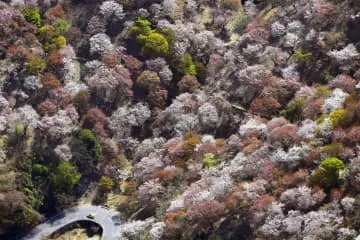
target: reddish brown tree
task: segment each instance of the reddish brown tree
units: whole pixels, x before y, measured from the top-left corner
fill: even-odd
[[[250,107],[250,111],[255,114],[259,115],[263,117],[269,118],[273,115],[279,110],[281,106],[280,104],[275,98],[271,97],[264,97],[262,98],[257,98],[252,101]]]

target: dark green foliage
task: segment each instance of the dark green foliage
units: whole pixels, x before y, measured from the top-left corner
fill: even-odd
[[[184,54],[178,66],[178,72],[179,72],[183,75],[197,75],[196,66],[193,61],[191,55],[186,53],[187,54]]]
[[[303,119],[303,113],[302,108],[305,103],[305,100],[301,98],[299,99],[295,99],[289,103],[286,109],[282,111],[282,115],[286,118],[292,122],[294,122],[299,121]]]
[[[196,74],[197,78],[199,81],[199,82],[203,83],[205,80],[207,76],[207,70],[205,65],[201,62],[195,61],[197,62],[194,62],[196,69]]]
[[[37,8],[31,7],[29,8],[25,8],[23,11],[24,16],[27,21],[33,24],[39,28],[41,27],[42,23],[42,22],[39,10]]]
[[[13,228],[17,230],[20,228],[28,227],[33,225],[37,223],[40,218],[40,215],[26,203],[27,200],[25,195],[19,191],[13,190],[3,194],[0,200],[0,225],[2,229],[9,229]]]
[[[331,156],[339,156],[344,151],[344,147],[342,143],[331,143],[333,144],[324,145],[326,146],[322,147],[321,151]]]
[[[97,160],[101,158],[102,154],[102,148],[99,142],[93,133],[88,129],[82,129],[80,132],[79,137],[81,141],[85,144],[91,156],[97,159]]]
[[[47,176],[49,172],[49,170],[47,166],[40,164],[34,164],[32,168],[32,174],[36,176]]]
[[[58,165],[58,166],[56,170],[56,173],[54,174],[52,179],[55,186],[56,187],[64,188],[69,191],[71,191],[76,184],[77,184],[81,177],[81,175],[77,170],[71,163],[67,162],[63,162]]]
[[[161,29],[157,29],[156,31],[161,34],[165,37],[168,43],[170,49],[171,48],[172,48],[176,40],[176,38],[175,34],[173,30],[169,28],[159,28]]]
[[[246,14],[243,8],[241,8],[243,7],[239,8],[238,12],[235,18],[231,24],[231,26],[230,28],[232,33],[242,34],[248,22],[248,19]]]

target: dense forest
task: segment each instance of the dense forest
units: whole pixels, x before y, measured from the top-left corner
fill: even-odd
[[[122,223],[116,236],[121,240],[229,240],[266,239],[343,240],[360,239],[360,0],[32,0],[1,0],[0,5],[0,239],[19,239],[36,225],[65,209],[83,204],[104,205],[119,212]]]

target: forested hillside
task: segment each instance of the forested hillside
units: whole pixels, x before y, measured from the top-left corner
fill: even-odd
[[[123,222],[118,234],[120,240],[200,239],[219,240],[267,239],[344,240],[359,239],[360,225],[360,1],[353,0],[56,0],[2,0],[0,4],[0,239],[16,239],[50,216],[87,201],[95,205],[106,205],[119,211]]]

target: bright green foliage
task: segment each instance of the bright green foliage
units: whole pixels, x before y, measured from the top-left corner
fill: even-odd
[[[219,160],[214,157],[216,156],[212,153],[207,153],[204,155],[203,164],[205,168],[211,168],[215,167],[219,164]]]
[[[178,71],[183,75],[197,75],[196,66],[193,61],[191,55],[186,53],[187,54],[184,54],[178,66]]]
[[[30,8],[25,8],[23,11],[24,16],[26,20],[27,21],[33,24],[39,28],[41,27],[42,23],[42,22],[39,10],[36,8],[32,7]]]
[[[353,114],[348,110],[344,109],[339,109],[334,111],[329,114],[330,122],[334,127],[339,126],[347,127],[347,126],[351,124],[353,118]]]
[[[295,50],[294,55],[296,58],[297,63],[300,64],[305,64],[311,61],[312,57],[312,53],[308,52],[304,52],[304,51],[300,49],[296,49],[298,50]]]
[[[331,158],[326,158],[326,159],[322,161],[320,166],[322,173],[323,171],[324,176],[329,184],[329,185],[333,186],[337,183],[339,176],[339,172],[345,169],[345,165],[344,165],[343,161],[335,157],[329,157]]]
[[[56,32],[56,33],[60,34],[64,34],[65,33],[69,30],[70,26],[69,22],[63,19],[57,19],[53,25]]]
[[[337,156],[342,153],[343,153],[344,149],[344,147],[342,143],[331,143],[333,144],[324,145],[326,146],[322,147],[321,151],[328,154],[332,156]]]
[[[46,66],[46,62],[42,59],[39,57],[34,55],[30,57],[29,61],[26,65],[26,68],[29,73],[36,75],[43,72],[45,70]]]
[[[283,115],[292,122],[298,121],[303,119],[303,113],[302,108],[305,103],[305,100],[302,98],[298,98],[300,99],[295,99],[290,102],[287,107],[288,108],[283,111],[282,110],[282,115]]]
[[[17,136],[23,136],[25,133],[25,128],[23,123],[19,123],[15,125],[15,132]]]
[[[45,176],[47,175],[49,171],[48,167],[45,166],[41,164],[34,164],[32,167],[32,174],[38,176]]]
[[[75,185],[77,184],[81,177],[81,175],[77,170],[71,163],[67,162],[62,162],[57,167],[55,175],[53,175],[53,182],[56,187],[65,187],[68,191],[72,190]]]
[[[148,35],[139,34],[137,38],[136,37],[137,42],[141,44],[142,46],[142,52],[145,54],[154,54],[158,56],[162,56],[166,54],[169,50],[169,46],[167,41],[165,37],[161,34],[156,32],[153,32]]]
[[[102,176],[99,182],[99,190],[103,192],[110,192],[114,185],[114,183],[110,177],[106,176]]]
[[[82,129],[79,134],[80,138],[87,147],[88,150],[92,156],[93,157],[97,159],[100,159],[102,155],[102,148],[98,140],[92,132],[88,129]]]
[[[132,38],[135,38],[139,35],[148,35],[153,31],[151,27],[151,23],[146,19],[140,18],[138,18],[135,23],[130,29],[128,33],[128,36]]]
[[[158,31],[152,29],[151,24],[147,19],[138,18],[135,23],[130,29],[128,33],[128,37],[135,39],[137,43],[141,45],[143,54],[151,55],[162,56],[166,55],[169,51],[169,45],[168,41],[166,37],[168,37],[173,41],[175,40],[170,37],[175,37],[169,34],[165,35]]]
[[[61,35],[62,36],[58,36],[55,40],[55,43],[58,48],[60,48],[66,46],[67,42],[65,37]]]

